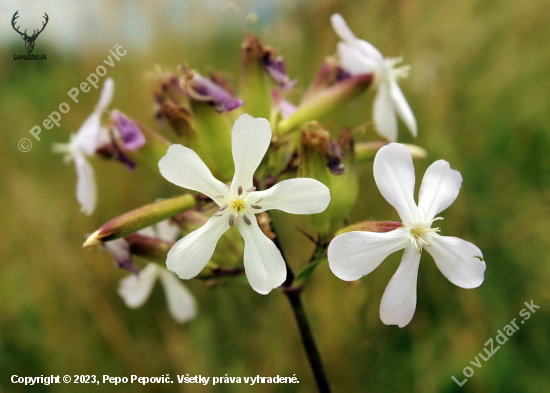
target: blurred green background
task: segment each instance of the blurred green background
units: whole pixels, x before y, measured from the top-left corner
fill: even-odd
[[[247,1],[228,8],[227,2],[171,2],[97,3],[105,24],[79,23],[63,13],[87,14],[76,3],[49,11],[50,23],[36,44],[34,54],[47,53],[48,61],[13,61],[13,53],[24,54],[23,42],[9,27],[9,20],[20,4],[2,3],[3,42],[0,51],[0,113],[2,136],[0,147],[0,392],[142,391],[233,392],[315,391],[314,384],[288,303],[279,290],[263,297],[241,283],[229,281],[213,289],[193,280],[187,284],[199,301],[199,317],[182,327],[168,316],[163,291],[157,286],[151,299],[139,310],[127,310],[115,290],[125,272],[117,270],[104,251],[81,249],[83,237],[111,218],[148,202],[182,192],[145,166],[131,173],[122,166],[97,159],[93,162],[98,180],[99,206],[90,218],[81,215],[74,195],[75,172],[50,151],[53,142],[66,142],[97,103],[98,91],[80,95],[81,103],[73,104],[65,93],[97,68],[116,42],[129,52],[108,74],[117,82],[113,106],[155,128],[150,81],[144,76],[158,64],[168,71],[183,63],[203,71],[223,69],[234,83],[238,81],[243,15],[257,11],[260,21],[247,27],[284,55],[290,76],[298,79],[296,98],[305,90],[324,58],[335,51],[336,37],[328,23],[331,13],[341,12],[357,35],[373,43],[387,56],[403,55],[412,68],[411,77],[400,84],[419,122],[419,138],[414,141],[400,125],[400,140],[426,147],[430,157],[416,163],[418,179],[430,163],[443,157],[464,175],[461,197],[444,214],[442,233],[470,240],[483,250],[487,266],[485,283],[474,291],[455,287],[442,276],[429,256],[424,254],[419,274],[417,311],[411,323],[403,329],[382,324],[378,315],[381,296],[399,261],[399,252],[364,279],[350,285],[332,275],[326,262],[318,268],[303,296],[334,392],[540,392],[550,390],[550,289],[549,239],[550,227],[550,27],[547,4],[537,0],[512,1],[476,0],[448,1],[427,0],[317,1]],[[211,376],[298,376],[300,385],[154,385],[90,386],[67,384],[27,387],[9,383],[10,376],[64,375],[159,376],[166,373]],[[463,380],[462,371],[484,347],[485,342],[511,321],[530,300],[541,307],[480,370],[460,389],[450,376]],[[363,165],[359,204],[349,221],[397,219],[396,214],[375,189],[371,165]],[[323,123],[334,133],[346,125],[356,128],[370,121],[372,91]],[[72,110],[62,118],[62,127],[43,131],[39,142],[27,134],[62,103],[68,101]],[[47,40],[48,29],[55,35],[57,23],[97,32],[97,38],[69,35],[69,43]],[[304,253],[287,241],[301,235],[291,226],[281,237],[294,268],[304,264]],[[22,154],[16,146],[22,137],[32,138],[32,151]],[[369,125],[357,140],[377,138]],[[118,18],[137,15],[128,28]],[[126,45],[124,37],[135,37]]]

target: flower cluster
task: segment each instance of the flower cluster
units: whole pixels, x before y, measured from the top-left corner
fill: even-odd
[[[397,82],[409,75],[409,66],[396,67],[402,58],[386,58],[373,45],[356,37],[338,13],[330,18],[339,41],[335,54],[327,59],[306,89],[287,74],[284,57],[249,33],[242,44],[242,71],[238,90],[218,71],[208,75],[181,66],[177,73],[156,70],[153,89],[158,130],[154,131],[117,110],[108,110],[114,95],[114,81],[107,79],[97,106],[68,144],[56,144],[55,150],[75,162],[77,173],[77,198],[85,214],[91,214],[96,206],[96,187],[90,157],[95,156],[117,160],[130,168],[145,163],[171,183],[189,192],[138,208],[103,225],[86,240],[85,246],[104,244],[118,266],[133,273],[121,281],[119,293],[129,308],[143,305],[158,278],[163,285],[172,317],[180,323],[195,317],[195,300],[177,277],[185,280],[194,278],[218,284],[244,273],[253,290],[263,295],[281,286],[288,292],[301,290],[317,265],[327,259],[331,270],[340,280],[355,281],[375,270],[388,255],[404,248],[402,262],[382,297],[380,316],[384,324],[408,325],[416,308],[416,284],[421,252],[427,250],[444,276],[459,287],[474,288],[483,282],[485,267],[480,249],[465,240],[440,235],[434,224],[458,196],[463,177],[444,160],[435,161],[424,174],[417,205],[413,196],[415,181],[413,159],[425,157],[425,151],[418,146],[398,144],[398,117],[415,137],[418,123]],[[383,141],[357,141],[353,129],[326,130],[322,121],[371,87],[376,89],[372,112],[374,128]],[[361,221],[351,213],[358,199],[361,163],[374,161],[374,179],[381,194],[397,211],[402,222],[365,222],[346,227],[347,223]],[[295,241],[311,241],[315,249],[312,259],[296,275],[290,271],[278,233],[295,230]],[[300,219],[297,231],[271,210],[309,216],[309,223]],[[306,91],[298,102],[291,102],[297,91]],[[141,270],[135,256],[148,261]]]

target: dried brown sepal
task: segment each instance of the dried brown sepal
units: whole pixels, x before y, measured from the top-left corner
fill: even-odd
[[[302,128],[302,148],[311,149],[322,154],[332,175],[340,175],[344,173],[346,169],[343,162],[344,152],[344,148],[347,148],[350,144],[353,145],[353,139],[350,131],[346,128],[342,133],[338,141],[331,139],[330,134],[327,130],[323,129],[319,122],[315,121],[312,121],[305,124]]]

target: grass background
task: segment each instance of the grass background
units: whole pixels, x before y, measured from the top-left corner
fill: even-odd
[[[407,328],[385,327],[377,317],[381,296],[399,261],[396,254],[369,276],[351,285],[332,276],[326,263],[319,267],[303,296],[335,392],[540,392],[550,389],[549,281],[550,185],[550,27],[547,8],[539,1],[470,0],[456,1],[301,1],[294,6],[265,9],[266,1],[241,4],[244,13],[262,10],[259,23],[249,27],[284,55],[290,76],[298,78],[297,91],[304,91],[325,56],[333,53],[337,39],[329,24],[330,13],[341,12],[357,35],[372,42],[387,56],[403,55],[412,68],[411,77],[401,84],[420,125],[417,143],[429,150],[429,158],[416,163],[418,178],[433,160],[445,158],[465,179],[459,200],[443,215],[442,232],[472,241],[483,250],[487,266],[485,282],[478,290],[456,288],[443,278],[428,255],[423,256],[419,275],[417,312]],[[66,94],[100,64],[119,37],[114,35],[105,40],[104,49],[68,51],[38,41],[34,52],[48,54],[48,61],[14,61],[11,55],[24,53],[22,41],[0,50],[0,113],[2,136],[0,147],[0,383],[1,392],[147,391],[224,392],[251,391],[314,391],[313,382],[292,316],[283,294],[259,295],[240,282],[228,282],[214,289],[192,281],[188,284],[198,300],[200,317],[182,327],[170,319],[160,286],[140,311],[126,309],[115,290],[122,276],[104,252],[81,249],[83,236],[111,218],[130,209],[180,191],[145,166],[133,172],[99,159],[93,161],[99,185],[99,206],[92,218],[81,215],[74,196],[75,171],[51,153],[51,143],[67,141],[96,103],[97,92],[81,94],[81,103],[72,105]],[[177,34],[164,24],[161,16],[171,10],[159,7],[147,49],[134,48],[108,73],[117,81],[113,106],[153,126],[151,86],[143,75],[157,64],[170,70],[183,63],[203,71],[222,68],[237,83],[242,16],[221,4],[213,11],[222,23],[208,24],[209,11],[196,2],[193,17],[202,22],[200,30]],[[59,385],[26,387],[9,383],[11,375],[29,376],[74,374],[159,376],[166,373],[211,376],[298,375],[299,386],[192,385],[108,386]],[[460,389],[452,380],[483,348],[484,343],[518,314],[531,299],[541,307],[480,370]],[[398,218],[374,187],[371,165],[362,165],[361,199],[351,220]],[[334,132],[346,125],[357,127],[370,119],[371,92],[323,123]],[[16,143],[63,102],[71,104],[60,129],[44,130],[29,153],[19,152]],[[304,264],[302,252],[287,240],[300,236],[291,228],[283,234],[292,266]],[[376,138],[370,126],[358,140]],[[400,126],[400,141],[414,142]]]

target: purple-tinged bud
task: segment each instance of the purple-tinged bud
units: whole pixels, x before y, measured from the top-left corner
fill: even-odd
[[[111,113],[111,118],[119,132],[122,139],[124,150],[134,151],[140,149],[146,142],[145,136],[138,125],[133,121],[119,111],[114,109]]]
[[[335,236],[348,232],[355,231],[364,231],[382,233],[389,232],[404,226],[402,222],[388,221],[367,221],[355,224],[350,226],[343,228],[336,233]]]
[[[128,243],[125,239],[117,239],[112,241],[104,243],[103,245],[108,252],[112,255],[116,264],[119,268],[128,270],[137,275],[139,274],[139,269],[133,264],[132,255],[130,251],[130,247]]]
[[[231,111],[242,106],[244,102],[235,98],[225,89],[211,80],[200,75],[194,71],[186,70],[186,74],[182,80],[182,86],[191,99],[201,102],[207,103],[214,107],[217,112],[226,112]]]
[[[268,47],[263,47],[264,53],[262,60],[264,68],[274,81],[279,84],[280,88],[284,90],[290,90],[293,88],[297,81],[296,79],[290,80],[289,76],[287,75],[283,57],[275,53],[272,49]]]

